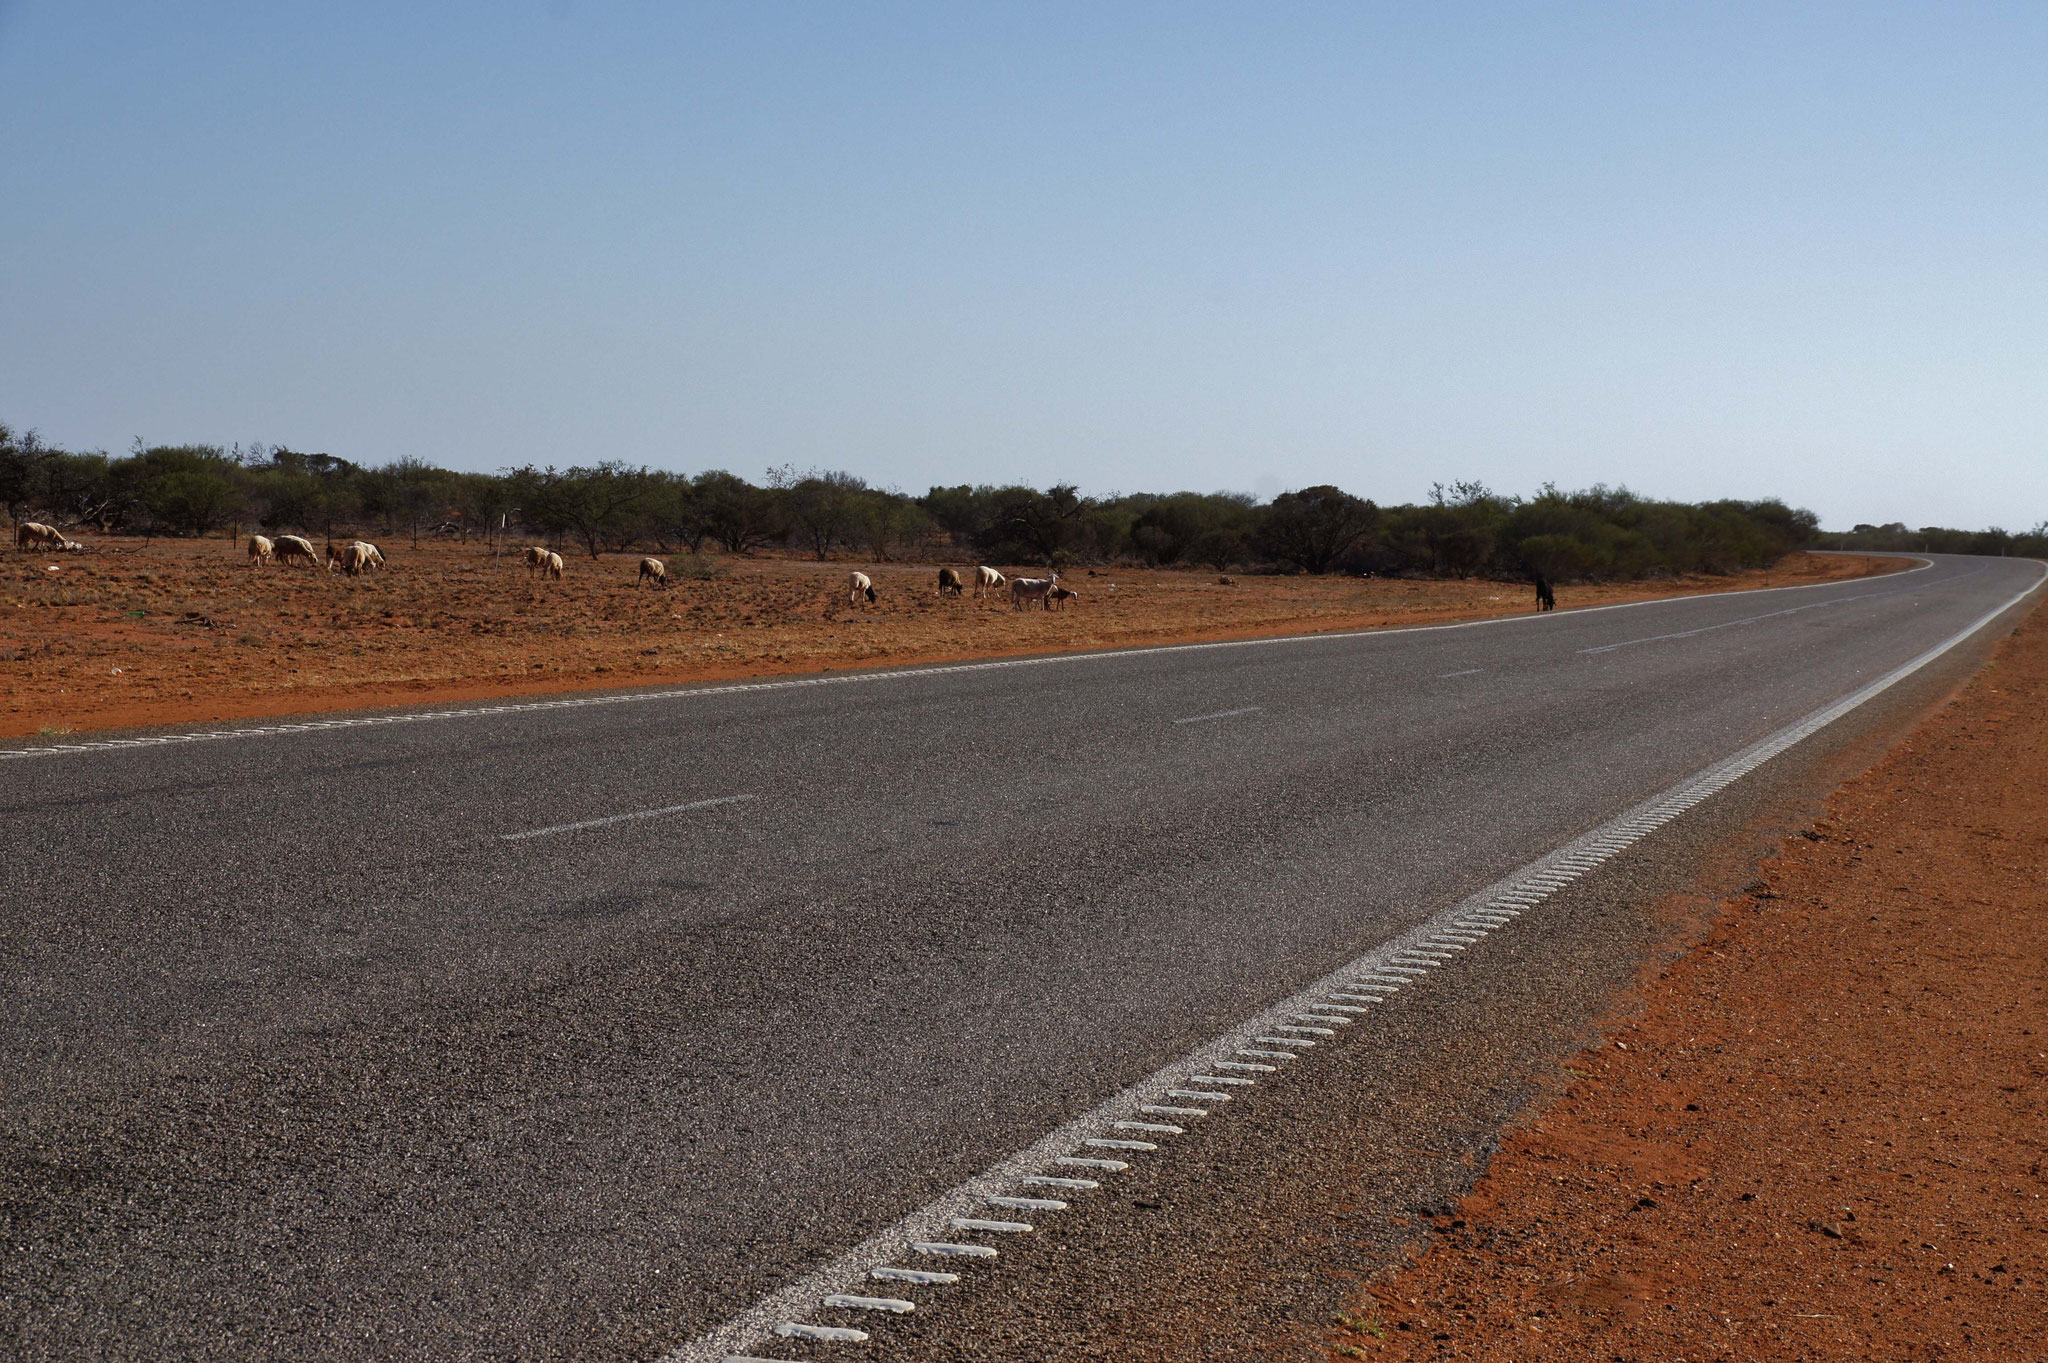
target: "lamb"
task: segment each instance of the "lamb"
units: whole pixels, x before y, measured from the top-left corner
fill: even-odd
[[[1078,597],[1078,591],[1055,584],[1045,596],[1045,609],[1050,610],[1064,610],[1066,602]]]
[[[1056,586],[1056,578],[1023,578],[1011,580],[1009,585],[1013,610],[1027,609],[1026,602],[1035,601],[1044,609],[1048,594]]]
[[[982,564],[975,569],[976,581],[974,596],[978,599],[991,595],[1003,586],[1007,580],[1001,572]]]
[[[66,537],[52,526],[36,522],[23,522],[17,525],[16,536],[17,547],[25,551],[38,548],[59,549],[66,543]]]
[[[310,541],[300,536],[280,535],[274,540],[274,550],[277,562],[283,564],[302,559],[308,566],[317,570],[321,564],[321,560]]]
[[[849,604],[859,604],[864,594],[867,603],[872,604],[877,600],[877,593],[869,576],[864,573],[856,571],[849,574]]]
[[[665,564],[657,558],[643,557],[638,566],[638,575],[636,579],[636,589],[643,581],[652,580],[657,587],[665,587],[667,583]]]
[[[565,565],[561,554],[550,551],[546,553],[545,571],[549,579],[558,581],[562,578]]]
[[[251,534],[248,545],[248,555],[249,565],[253,568],[259,564],[276,562],[275,546],[272,540],[266,536]]]
[[[938,591],[941,596],[949,593],[957,598],[963,591],[963,584],[958,572],[951,567],[938,569]]]

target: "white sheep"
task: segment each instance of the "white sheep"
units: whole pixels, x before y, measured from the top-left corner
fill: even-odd
[[[321,558],[310,541],[300,536],[282,535],[275,538],[274,549],[276,560],[281,564],[301,560],[316,570],[321,566]]]
[[[1018,578],[1010,581],[1010,591],[1013,610],[1027,609],[1027,602],[1036,601],[1042,608],[1046,607],[1047,596],[1056,584],[1056,578]]]

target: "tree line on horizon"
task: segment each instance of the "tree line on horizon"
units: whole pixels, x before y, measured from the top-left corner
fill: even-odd
[[[1930,526],[1911,529],[1900,521],[1884,525],[1857,524],[1848,532],[1821,532],[1814,547],[1870,552],[1912,553],[1917,552],[1988,556],[2048,558],[2048,521],[2044,521],[2026,532],[2011,532],[1996,527],[1973,531]]]
[[[1331,485],[1306,488],[1261,501],[1250,494],[1181,492],[1085,497],[1072,485],[955,485],[912,497],[843,472],[777,467],[761,485],[718,469],[687,475],[613,461],[562,468],[525,465],[493,474],[452,471],[410,458],[375,467],[280,446],[138,445],[126,456],[66,451],[0,424],[0,498],[11,520],[37,519],[114,534],[192,536],[256,529],[329,538],[374,528],[387,535],[483,540],[541,538],[588,552],[719,548],[740,555],[768,550],[879,561],[958,559],[1055,567],[1091,563],[1496,579],[1617,580],[1687,573],[1723,574],[1771,565],[1786,553],[1821,541],[1816,516],[1775,501],[1660,502],[1605,485],[1568,493],[1547,485],[1530,497],[1499,494],[1474,481],[1439,484],[1424,504],[1384,506]]]

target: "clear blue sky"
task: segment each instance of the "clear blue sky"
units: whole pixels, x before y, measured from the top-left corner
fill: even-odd
[[[75,448],[265,440],[376,463],[408,454],[468,469],[617,458],[678,469],[837,466],[915,492],[937,481],[1077,481],[1086,491],[1244,488],[1265,493],[1329,480],[1384,502],[1421,498],[1433,481],[1476,477],[1506,492],[1607,480],[1673,498],[1782,495],[1841,527],[1858,520],[2026,527],[2048,516],[2048,6],[994,4],[158,3],[0,2],[0,419]]]

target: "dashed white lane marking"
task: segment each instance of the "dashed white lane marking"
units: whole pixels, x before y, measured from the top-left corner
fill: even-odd
[[[1717,631],[1854,601],[1897,594],[1900,588],[1887,591],[1863,592],[1797,606],[1693,629],[1650,636],[1577,650],[1581,654],[1602,654],[1642,644],[1689,638]]]
[[[1483,672],[1484,668],[1471,668],[1437,675],[1436,679],[1447,679],[1477,674]]]
[[[813,1309],[903,1251],[993,1257],[992,1247],[933,1243],[929,1236],[940,1228],[1028,1230],[1022,1223],[984,1222],[964,1214],[1050,1166],[1087,1167],[1121,1173],[1128,1162],[1075,1155],[1078,1148],[1115,1149],[1141,1155],[1159,1151],[1157,1143],[1111,1139],[1096,1134],[1126,1121],[1160,1096],[1221,1103],[1257,1080],[1208,1072],[1256,1040],[1278,1042],[1282,1031],[1318,1030],[1334,1036],[1335,1028],[1306,1029],[1279,1023],[1279,1018],[1302,1016],[1336,991],[1373,991],[1387,997],[1424,981],[1437,970],[1388,966],[1387,958],[1415,948],[1454,927],[1490,933],[1508,928],[1527,906],[1548,896],[1529,889],[1539,881],[1553,889],[1601,865],[1717,792],[1960,645],[2048,580],[2046,567],[2034,584],[1945,641],[1865,687],[1672,786],[1559,849],[1444,910],[1131,1087],[933,1201],[704,1335],[668,1353],[661,1363],[712,1363],[787,1327],[789,1316]],[[1557,873],[1568,861],[1577,871]]]
[[[699,699],[745,693],[855,684],[1203,651],[1284,646],[1491,627],[1537,621],[1536,615],[1518,615],[1432,625],[1169,645],[879,671],[520,702],[455,709],[352,716],[225,729],[148,735],[27,748],[0,748],[0,762],[41,757],[444,721],[560,710]],[[1837,586],[1830,582],[1795,587],[1750,589],[1742,592],[1656,599],[1574,609],[1562,614],[1567,618],[1660,605],[1726,599],[1762,591],[1790,592]],[[1922,560],[1921,565],[1891,579],[1934,569],[1933,560]]]
[[[517,841],[682,813],[752,800],[754,796],[749,793],[702,800],[678,805],[637,811],[499,835],[501,841]]]
[[[1174,719],[1172,723],[1182,725],[1237,716],[1259,712],[1264,708],[1260,706],[1248,706],[1235,709],[1195,716]]]

